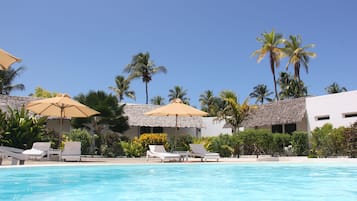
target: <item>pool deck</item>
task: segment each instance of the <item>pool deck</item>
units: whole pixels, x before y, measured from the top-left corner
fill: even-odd
[[[24,165],[20,165],[23,166],[48,166],[55,165],[53,166],[72,165],[117,165],[144,164],[160,164],[161,160],[157,158],[151,158],[147,161],[145,157],[137,158],[110,158],[94,157],[86,156],[81,158],[81,162],[68,162],[52,160],[42,159],[44,160],[26,160]],[[296,157],[278,157],[262,156],[257,159],[255,156],[244,156],[240,158],[220,158],[219,163],[223,164],[234,163],[262,163],[266,162],[289,163],[315,163],[328,162],[326,163],[357,164],[357,158],[348,158],[344,157],[338,158],[318,158]],[[164,164],[171,163],[191,164],[204,163],[218,163],[213,160],[208,160],[207,162],[203,162],[198,158],[187,158],[189,159],[182,162],[176,161],[165,161]],[[11,160],[7,159],[3,159],[1,167],[20,167],[19,165],[11,166]]]

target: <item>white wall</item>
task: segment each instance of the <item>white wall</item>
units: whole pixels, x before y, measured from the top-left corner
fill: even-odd
[[[225,124],[225,121],[217,121],[213,120],[217,117],[203,117],[202,119],[205,126],[204,128],[201,128],[201,137],[204,137],[217,136],[220,134],[232,134],[232,129],[230,128],[223,128]]]
[[[351,91],[347,92],[314,97],[310,97],[306,98],[306,106],[308,126],[308,130],[311,131],[318,127],[322,127],[325,123],[330,123],[336,128],[342,126],[348,127],[352,124],[357,121],[357,117],[344,118],[344,114],[352,113],[357,114],[357,91]],[[329,116],[329,120],[317,120],[317,118],[323,116]]]

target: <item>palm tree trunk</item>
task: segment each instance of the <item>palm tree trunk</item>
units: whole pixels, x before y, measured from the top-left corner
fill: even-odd
[[[271,69],[273,76],[274,84],[274,88],[275,92],[276,100],[279,101],[279,98],[277,90],[276,78],[275,73],[275,68],[274,61],[272,53],[270,53],[270,61]]]
[[[148,82],[145,82],[146,92],[146,104],[148,104]]]

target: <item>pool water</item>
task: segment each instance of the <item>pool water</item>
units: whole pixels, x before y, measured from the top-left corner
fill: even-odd
[[[79,166],[4,168],[0,169],[0,200],[37,200],[41,201],[54,200],[84,200],[88,201],[125,200],[170,200],[174,201],[183,200],[208,200],[267,201],[320,201],[348,201],[357,200],[357,164],[291,164],[269,163],[241,164],[232,164],[210,163],[208,164],[171,164],[137,165],[89,166]]]

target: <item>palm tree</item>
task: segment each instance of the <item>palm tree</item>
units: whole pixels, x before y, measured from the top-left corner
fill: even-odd
[[[312,48],[316,45],[312,44],[309,44],[303,47],[301,47],[302,45],[302,41],[301,36],[294,36],[290,35],[289,38],[291,40],[284,40],[285,47],[283,49],[284,53],[289,56],[289,59],[285,69],[287,69],[290,64],[294,64],[294,77],[300,80],[300,71],[301,63],[305,68],[305,69],[308,74],[308,64],[311,56],[311,58],[312,58],[316,57],[316,53],[306,51],[306,49],[311,48]]]
[[[16,69],[12,69],[11,67],[6,70],[0,70],[0,94],[7,95],[8,95],[14,90],[24,90],[25,88],[24,84],[13,84],[14,81],[16,77],[20,75],[24,70],[24,67],[20,67]]]
[[[308,95],[308,91],[306,86],[305,86],[303,81],[296,79],[294,79],[294,77],[288,73],[284,72],[281,72],[280,74],[280,78],[278,79],[278,83],[280,87],[280,94],[279,92],[280,99],[304,97]]]
[[[262,104],[263,104],[265,100],[271,103],[272,99],[268,97],[270,96],[274,93],[272,91],[271,93],[265,84],[259,84],[253,88],[253,92],[248,95],[251,97],[256,99],[255,103],[261,102],[259,103]]]
[[[161,96],[157,96],[153,97],[150,101],[151,101],[151,104],[156,105],[164,105],[165,103],[165,98]]]
[[[216,116],[218,112],[222,101],[221,100],[219,97],[215,97],[212,90],[206,90],[202,95],[201,93],[199,100],[201,105],[201,109],[209,114],[208,116]]]
[[[126,77],[119,75],[115,78],[116,87],[111,86],[108,88],[115,92],[116,93],[119,104],[124,98],[124,94],[127,98],[128,97],[132,99],[135,100],[135,91],[129,90],[130,86],[130,80],[124,78]]]
[[[277,89],[275,73],[275,68],[277,68],[278,67],[280,63],[280,59],[284,56],[282,49],[278,47],[279,45],[283,43],[283,35],[278,33],[275,33],[275,31],[269,32],[271,33],[265,32],[263,33],[261,38],[258,37],[256,40],[262,44],[261,48],[253,52],[252,56],[258,56],[257,61],[258,63],[264,58],[267,53],[269,53],[270,62],[270,66],[273,77],[274,83],[274,88],[275,92],[276,100],[279,100]]]
[[[329,94],[344,92],[348,91],[347,90],[347,88],[345,87],[340,87],[338,83],[334,82],[332,84],[325,88],[326,92]]]
[[[250,110],[254,108],[253,107],[248,105],[249,100],[247,97],[245,100],[241,105],[238,101],[237,95],[234,92],[230,91],[222,91],[220,95],[223,100],[225,104],[225,105],[224,109],[217,113],[217,120],[225,120],[226,122],[227,123],[231,125],[233,129],[233,132],[238,132],[239,127],[243,121],[248,115]]]
[[[178,98],[182,100],[183,103],[188,104],[189,104],[190,99],[187,96],[187,90],[184,90],[183,87],[179,86],[174,86],[174,88],[169,90],[169,96],[168,94],[169,100],[170,101],[171,101]]]
[[[128,80],[131,80],[137,78],[142,78],[142,80],[145,84],[146,98],[146,104],[148,104],[148,99],[149,101],[148,94],[148,83],[152,80],[152,76],[157,73],[162,72],[166,74],[167,70],[165,66],[156,66],[152,60],[150,60],[150,55],[147,51],[146,53],[137,53],[139,54],[133,56],[131,63],[129,64],[125,67],[124,72],[130,73]]]

